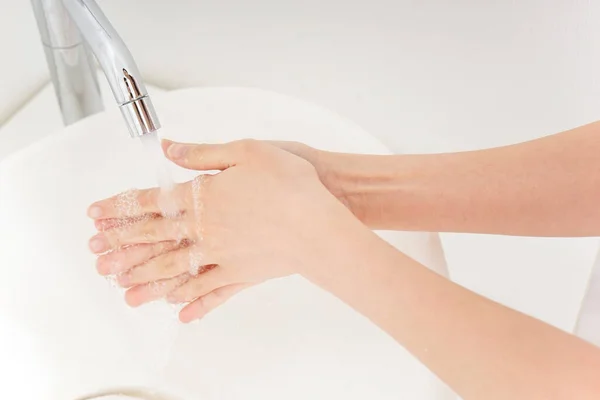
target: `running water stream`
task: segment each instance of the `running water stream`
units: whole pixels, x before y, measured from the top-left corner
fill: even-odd
[[[155,178],[161,192],[159,200],[159,207],[163,216],[169,218],[175,217],[179,211],[172,193],[175,183],[169,168],[169,161],[164,155],[158,130],[139,137],[145,149],[148,161],[154,170]],[[161,332],[162,338],[160,348],[147,349],[155,355],[155,367],[159,377],[155,387],[161,388],[169,385],[164,381],[167,367],[171,358],[172,348],[177,339],[178,329],[177,313],[180,307],[175,305],[155,304],[159,307],[170,307],[174,312],[173,318],[162,325]],[[139,390],[135,389],[115,390],[110,390],[85,397],[85,399],[133,399],[156,400],[170,400],[171,398],[152,389]],[[135,195],[136,190],[134,189],[120,195],[120,212],[126,216],[130,214],[136,214],[139,208]],[[152,315],[158,318],[165,316],[159,312],[155,313],[156,310],[141,310],[136,310],[137,317]]]
[[[175,185],[174,181],[169,170],[168,161],[164,155],[161,144],[161,140],[157,130],[139,137],[148,155],[149,160],[155,168],[155,174],[158,186],[160,187],[161,193],[159,206],[163,215],[168,216],[173,216],[178,212],[177,208],[171,196],[170,195]]]
[[[161,145],[161,141],[157,130],[139,137],[156,169],[157,182],[161,190],[169,191],[174,187],[174,182],[168,169],[168,161],[164,156]]]

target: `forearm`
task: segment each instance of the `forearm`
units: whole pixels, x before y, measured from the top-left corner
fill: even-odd
[[[600,196],[600,123],[595,123],[559,134],[516,145],[470,152],[426,155],[371,156],[337,156],[342,167],[339,176],[345,190],[344,196],[357,205],[362,220],[374,229],[469,232],[540,236],[595,236],[600,234],[600,208],[597,203]]]
[[[466,400],[473,399],[578,399],[583,400],[600,398],[600,350],[581,340],[539,321],[502,306],[473,293],[435,274],[404,255],[371,233],[362,232],[346,242],[346,248],[353,248],[350,253],[339,251],[336,257],[338,264],[326,262],[327,268],[317,268],[305,274],[310,280],[338,297],[386,331],[426,365]],[[346,234],[353,229],[346,228]]]

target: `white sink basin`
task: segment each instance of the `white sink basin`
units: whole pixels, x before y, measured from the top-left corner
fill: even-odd
[[[161,301],[135,310],[126,307],[120,291],[95,274],[94,257],[87,251],[87,241],[95,229],[85,215],[86,207],[93,201],[133,187],[155,186],[154,172],[140,143],[129,138],[117,109],[87,119],[6,159],[0,165],[0,261],[3,271],[0,301],[0,365],[3,375],[0,398],[23,399],[75,399],[91,393],[118,388],[150,388],[183,399],[371,399],[439,400],[454,397],[422,366],[383,332],[340,302],[297,277],[271,282],[242,293],[198,323],[182,325],[176,321],[175,310]],[[263,139],[300,140],[317,147],[346,152],[387,153],[386,148],[354,124],[316,106],[268,92],[248,89],[194,89],[162,94],[153,98],[164,127],[163,136],[184,141],[226,141],[247,137]],[[413,257],[444,274],[445,264],[437,234],[419,233],[386,233],[384,237]],[[179,180],[192,178],[193,173],[172,167]]]

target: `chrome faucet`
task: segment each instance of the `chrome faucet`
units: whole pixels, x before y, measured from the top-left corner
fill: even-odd
[[[122,113],[132,137],[137,137],[161,128],[156,113],[135,62],[127,47],[94,0],[32,0],[33,6],[52,79],[65,125],[68,125],[103,110],[103,106],[92,53],[100,65],[107,79],[115,99]]]

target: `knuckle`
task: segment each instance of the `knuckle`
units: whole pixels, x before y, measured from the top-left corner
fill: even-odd
[[[170,242],[161,242],[151,247],[151,250],[150,250],[146,253],[148,257],[157,257],[162,255],[174,249],[174,244]]]
[[[195,211],[201,204],[202,198],[210,180],[211,176],[207,174],[202,174],[181,185],[179,196],[182,204],[183,214],[187,214],[189,210]]]
[[[189,302],[193,300],[194,298],[194,297],[190,291],[189,289],[182,291],[181,295],[180,296],[180,300],[183,302]]]
[[[297,141],[291,141],[287,144],[289,145],[288,147],[292,153],[299,155],[305,153],[310,147],[307,145],[301,142]]]
[[[257,151],[259,147],[260,142],[254,139],[244,139],[234,142],[237,149],[243,153],[244,154],[248,154]]]
[[[191,301],[197,298],[198,298],[198,294],[202,289],[204,285],[201,279],[196,278],[190,282],[186,285],[186,289],[183,295],[185,301]]]
[[[147,189],[140,192],[138,198],[139,206],[137,207],[144,209],[152,209],[157,207],[159,190],[154,189]]]
[[[191,181],[190,182],[190,186],[192,197],[195,198],[202,194],[202,190],[207,186],[210,181],[212,177],[211,175],[207,174],[201,174],[197,176]]]
[[[208,303],[206,298],[205,297],[201,297],[197,299],[196,299],[198,311],[204,313],[210,306]]]
[[[194,296],[197,293],[203,289],[204,285],[203,279],[199,277],[196,277],[193,282],[190,286],[189,292],[190,296]]]
[[[185,258],[184,256],[185,252],[181,250],[177,250],[169,254],[173,255],[169,257],[168,265],[165,266],[165,270],[169,275],[169,277],[174,277],[181,273],[186,272],[185,265]]]
[[[182,301],[183,297],[183,292],[185,285],[185,283],[184,283],[180,285],[175,285],[174,289],[172,290],[171,291],[169,295],[171,298],[175,299],[180,302]]]
[[[150,261],[150,267],[153,269],[157,270],[157,273],[162,277],[166,275],[171,270],[172,262],[172,258],[167,256],[162,256],[164,257],[158,257]]]
[[[225,294],[222,290],[216,290],[206,295],[205,297],[209,298],[212,303],[218,303],[226,299],[227,296]]]
[[[191,300],[190,299],[191,294],[193,291],[193,283],[189,281],[188,281],[173,291],[173,296],[177,298],[178,300],[183,302]]]
[[[160,281],[153,281],[148,284],[149,290],[152,294],[154,298],[156,296],[161,296],[165,294],[165,290],[167,287],[166,282],[158,280]]]
[[[131,189],[117,195],[114,199],[114,206],[117,212],[120,217],[132,217],[139,213],[142,207],[141,203],[143,200],[143,193],[136,189]]]
[[[188,274],[182,274],[172,280],[173,290],[175,290],[179,288],[183,285],[184,285],[189,281],[190,277]]]
[[[111,248],[120,248],[123,242],[123,232],[121,231],[112,231],[110,232],[105,232],[105,237],[108,243]]]
[[[140,231],[140,237],[145,240],[151,242],[156,241],[158,234],[159,230],[157,224],[152,221],[149,221],[144,223],[143,227]]]

